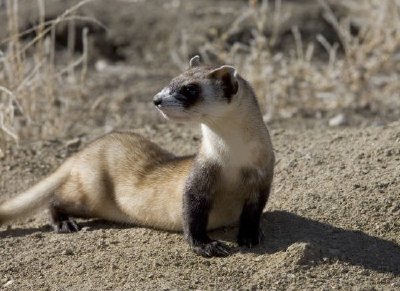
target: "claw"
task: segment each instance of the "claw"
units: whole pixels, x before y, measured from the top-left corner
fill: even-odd
[[[208,243],[206,243],[198,244],[192,247],[194,252],[199,255],[205,257],[209,258],[212,257],[225,257],[231,254],[230,253],[230,248],[226,245],[221,242],[217,241],[212,241]]]
[[[70,218],[67,220],[60,221],[52,225],[55,232],[60,233],[70,233],[79,231],[80,229],[79,225],[72,219]]]

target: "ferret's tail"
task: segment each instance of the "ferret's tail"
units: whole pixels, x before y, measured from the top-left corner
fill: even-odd
[[[0,204],[0,225],[4,223],[27,215],[46,204],[53,195],[55,190],[65,182],[69,175],[72,167],[72,158],[70,158],[53,173],[26,191],[11,198]]]

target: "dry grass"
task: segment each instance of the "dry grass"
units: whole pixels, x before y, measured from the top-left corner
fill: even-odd
[[[64,125],[59,113],[68,107],[68,100],[65,96],[79,96],[79,91],[86,74],[87,52],[87,31],[83,32],[84,53],[76,58],[73,42],[69,47],[68,56],[61,60],[55,58],[55,28],[59,23],[68,21],[72,26],[76,19],[81,19],[74,14],[80,7],[90,1],[82,1],[69,9],[52,21],[45,21],[45,5],[44,0],[37,0],[38,18],[38,24],[28,31],[19,31],[19,0],[9,0],[5,3],[7,13],[8,37],[1,43],[7,47],[4,52],[0,52],[0,151],[5,148],[6,141],[11,139],[18,142],[20,136],[27,137],[48,137],[53,135]],[[34,32],[35,37],[28,41],[22,39],[26,34]],[[68,94],[72,90],[75,94]]]
[[[273,47],[279,37],[279,26],[290,16],[282,13],[280,0],[275,0],[274,10],[268,1],[250,1],[250,4],[229,30],[224,33],[220,39],[203,47],[202,52],[211,52],[221,58],[223,62],[237,65],[239,69],[253,84],[265,111],[265,119],[278,118],[288,118],[302,111],[325,112],[333,109],[338,110],[346,108],[360,108],[372,103],[398,104],[400,88],[399,76],[400,64],[400,1],[396,0],[335,1],[335,5],[340,5],[346,9],[347,16],[338,20],[325,0],[318,1],[323,8],[325,18],[335,30],[343,50],[342,55],[338,56],[339,43],[330,43],[321,35],[317,35],[317,41],[324,47],[329,58],[327,64],[314,56],[314,43],[304,44],[298,27],[293,27],[292,34],[296,45],[289,55],[274,52]],[[251,20],[254,24],[253,39],[249,46],[238,42],[227,50],[225,40],[240,28],[242,23]],[[270,38],[264,35],[265,25],[272,25]],[[357,26],[360,31],[355,35],[351,33],[350,25]],[[207,53],[203,53],[203,57],[207,59]]]
[[[400,84],[399,80],[400,62],[400,0],[334,1],[335,5],[340,5],[348,12],[338,20],[327,0],[319,0],[326,19],[336,31],[338,43],[329,43],[323,35],[318,35],[315,40],[325,48],[327,63],[315,51],[315,43],[304,43],[299,28],[293,26],[292,35],[295,44],[289,54],[276,52],[276,44],[281,40],[282,24],[291,17],[282,9],[281,0],[251,1],[232,25],[218,38],[199,49],[206,62],[211,53],[218,56],[224,63],[234,64],[252,83],[265,111],[265,119],[286,118],[302,112],[320,113],[349,108],[362,108],[369,104],[383,104],[388,108],[399,105]],[[95,21],[78,15],[76,10],[91,0],[81,1],[51,21],[45,21],[45,9],[44,0],[36,0],[38,12],[38,24],[29,31],[19,31],[19,0],[0,1],[7,9],[8,37],[0,42],[7,47],[0,55],[0,149],[5,147],[5,140],[17,141],[21,137],[49,138],[65,127],[65,116],[72,98],[79,98],[87,70],[87,33],[83,33],[84,53],[78,55],[74,50],[74,20]],[[71,28],[68,53],[55,52],[55,27],[62,22],[68,22]],[[229,47],[227,40],[249,22],[253,22],[252,39],[249,44],[238,43]],[[183,33],[181,37],[181,50],[171,53],[173,61],[183,68],[187,67],[188,48],[185,43],[190,36]],[[29,41],[21,39],[33,30],[36,36]],[[350,25],[358,27],[357,35],[351,33]],[[266,27],[270,33],[266,36]]]

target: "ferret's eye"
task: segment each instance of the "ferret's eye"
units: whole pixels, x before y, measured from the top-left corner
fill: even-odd
[[[191,97],[197,97],[197,94],[198,96],[200,90],[199,85],[195,84],[189,84],[184,86],[183,86],[180,91],[181,94],[185,96],[190,98]]]

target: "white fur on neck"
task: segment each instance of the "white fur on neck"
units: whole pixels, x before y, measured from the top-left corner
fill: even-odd
[[[239,109],[232,111],[230,115],[218,121],[215,121],[210,124],[201,124],[201,128],[203,137],[202,142],[202,151],[205,156],[223,166],[242,167],[251,167],[260,162],[260,158],[266,151],[268,140],[266,140],[267,132],[261,118],[258,120],[257,115],[253,112],[250,104],[242,104]],[[244,110],[243,106],[247,107],[246,105],[250,106]]]
[[[259,153],[265,145],[256,137],[252,138],[248,136],[248,133],[242,132],[232,124],[227,124],[215,131],[215,128],[211,128],[207,125],[203,124],[201,126],[203,137],[202,149],[205,156],[223,166],[242,167],[250,167],[257,162],[257,153]]]

